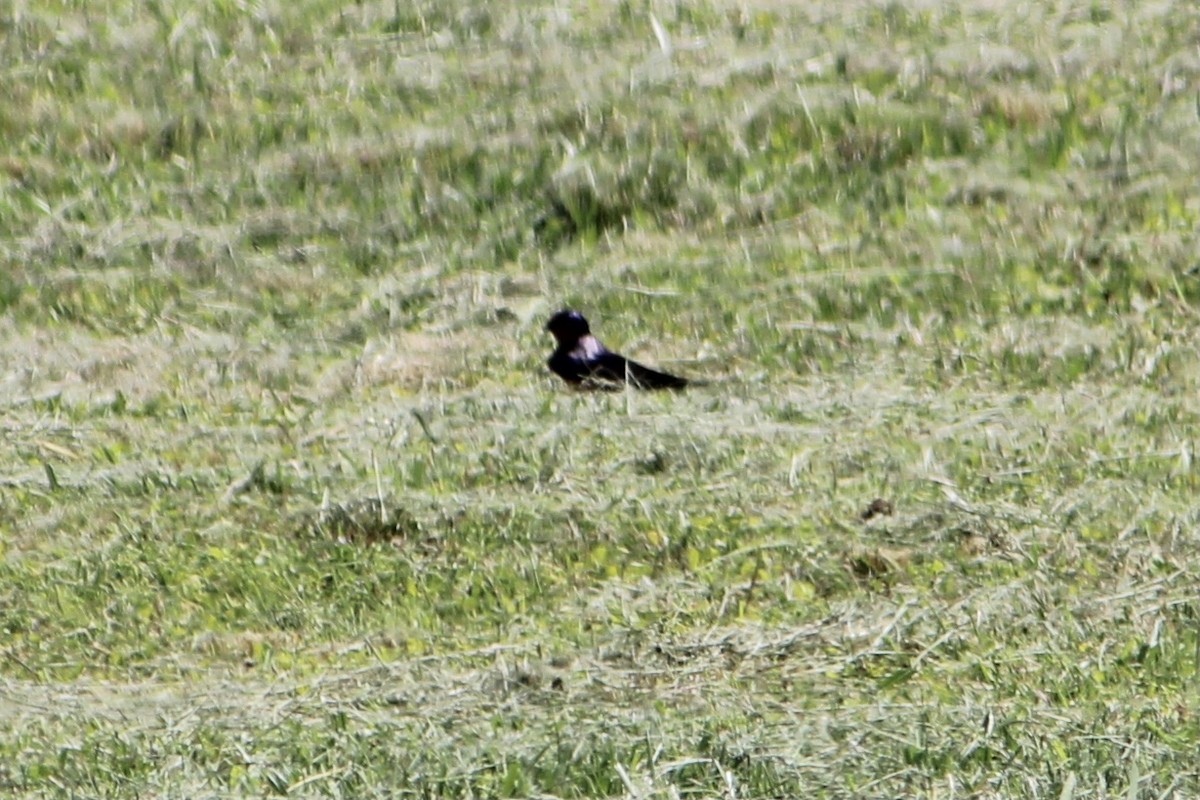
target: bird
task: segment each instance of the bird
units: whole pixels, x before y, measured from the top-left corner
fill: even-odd
[[[588,389],[615,389],[624,384],[637,389],[653,390],[662,389],[682,389],[690,383],[688,379],[651,369],[609,350],[592,334],[587,319],[578,311],[563,309],[554,314],[545,327],[556,339],[557,347],[547,362],[549,369],[574,387]]]

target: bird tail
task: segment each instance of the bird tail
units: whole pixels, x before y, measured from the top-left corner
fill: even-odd
[[[631,361],[626,362],[626,380],[637,389],[682,389],[690,383],[687,379],[651,369]]]

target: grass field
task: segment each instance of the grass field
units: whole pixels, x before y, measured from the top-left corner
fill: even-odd
[[[0,11],[0,794],[17,797],[877,797],[1182,798],[1200,795],[1200,510],[1194,453],[1200,386],[1200,58],[1197,8],[1184,2],[501,2],[15,1]],[[648,363],[710,382],[684,394],[572,394],[547,373],[545,319],[562,305],[583,310],[608,344]]]

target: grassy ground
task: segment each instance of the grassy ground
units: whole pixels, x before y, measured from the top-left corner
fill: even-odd
[[[10,3],[0,15],[0,779],[8,796],[627,797],[1184,797],[1199,794],[1200,568],[1195,451],[1200,303],[1196,12],[1188,3],[814,3],[156,2]],[[563,304],[584,310],[610,345],[711,385],[665,396],[569,394],[546,373],[544,319]]]

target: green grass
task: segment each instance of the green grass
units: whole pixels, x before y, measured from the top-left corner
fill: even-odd
[[[1182,4],[1095,3],[1059,6],[723,3],[127,3],[21,3],[0,13],[0,788],[15,797],[251,796],[378,797],[1180,797],[1198,794],[1200,653],[1194,399],[1200,387],[1195,180],[1200,149],[1190,18]],[[569,393],[546,372],[545,318],[567,304],[585,312],[609,345],[709,384],[664,396]],[[893,513],[864,514],[880,498]]]

